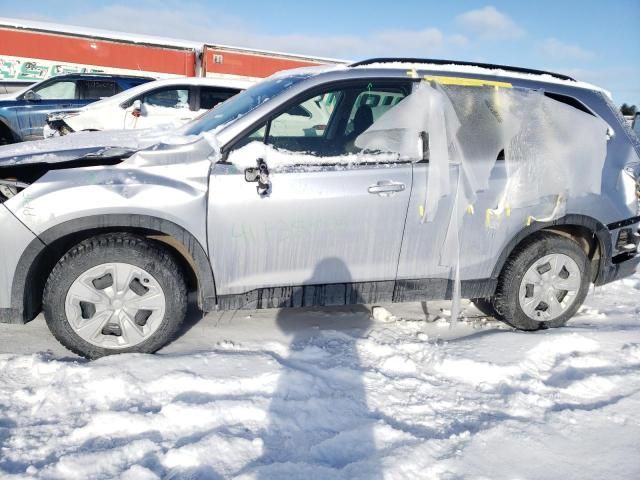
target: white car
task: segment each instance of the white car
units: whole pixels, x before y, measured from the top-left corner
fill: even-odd
[[[174,126],[182,125],[250,86],[255,82],[247,80],[233,79],[217,79],[193,77],[185,77],[153,81],[130,89],[108,98],[90,104],[80,109],[66,110],[50,113],[44,131],[44,138],[81,131],[88,131],[150,128],[169,125]]]

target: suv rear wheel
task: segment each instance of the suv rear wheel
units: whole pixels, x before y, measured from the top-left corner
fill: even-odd
[[[476,308],[484,315],[498,320],[502,319],[501,315],[497,312],[495,308],[493,303],[493,299],[489,298],[475,298],[470,300]]]
[[[96,358],[110,354],[128,352],[153,353],[173,338],[185,317],[187,298],[186,288],[181,269],[173,258],[163,247],[139,237],[127,234],[108,234],[86,240],[69,251],[54,268],[46,284],[44,295],[44,310],[47,323],[54,336],[68,349],[87,358]]]
[[[543,232],[534,235],[514,252],[504,267],[492,305],[500,315],[502,320],[514,327],[523,330],[535,330],[563,326],[577,312],[587,295],[590,283],[591,273],[590,261],[582,248],[574,240],[548,232]]]

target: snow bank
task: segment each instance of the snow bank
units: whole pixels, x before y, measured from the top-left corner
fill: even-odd
[[[451,330],[441,310],[424,322],[424,312],[432,307],[415,304],[389,307],[397,319],[369,320],[366,313],[350,313],[349,309],[258,312],[254,315],[272,315],[273,329],[258,326],[263,319],[229,315],[210,328],[219,335],[214,347],[205,347],[214,335],[194,334],[198,353],[167,353],[156,355],[122,355],[89,362],[42,353],[33,355],[0,355],[0,475],[4,478],[80,479],[285,478],[421,478],[539,479],[638,478],[640,467],[637,445],[640,434],[640,307],[638,303],[640,274],[592,294],[580,314],[564,329],[534,333],[515,332],[481,317],[468,305],[463,312],[468,318]],[[297,328],[295,320],[306,321],[320,328]]]

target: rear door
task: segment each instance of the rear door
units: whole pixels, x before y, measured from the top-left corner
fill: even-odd
[[[372,95],[389,93],[403,98],[410,93],[411,85],[406,81],[378,81],[372,80],[320,89],[303,95],[256,126],[252,132],[235,142],[225,161],[215,165],[211,178],[208,218],[210,248],[218,295],[236,294],[266,287],[368,282],[387,282],[386,291],[390,296],[395,278],[412,180],[412,158],[403,158],[392,150],[368,150],[357,147],[355,139],[375,122],[374,113],[368,104]],[[270,170],[270,188],[260,194],[259,184],[245,179],[245,169],[255,167],[262,159]]]

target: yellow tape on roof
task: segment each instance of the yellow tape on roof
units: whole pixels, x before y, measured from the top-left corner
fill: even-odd
[[[512,84],[508,82],[497,81],[481,79],[467,78],[460,77],[438,76],[424,75],[424,81],[434,81],[441,84],[446,85],[473,86],[481,87],[482,86],[489,86],[505,88],[512,88]]]

